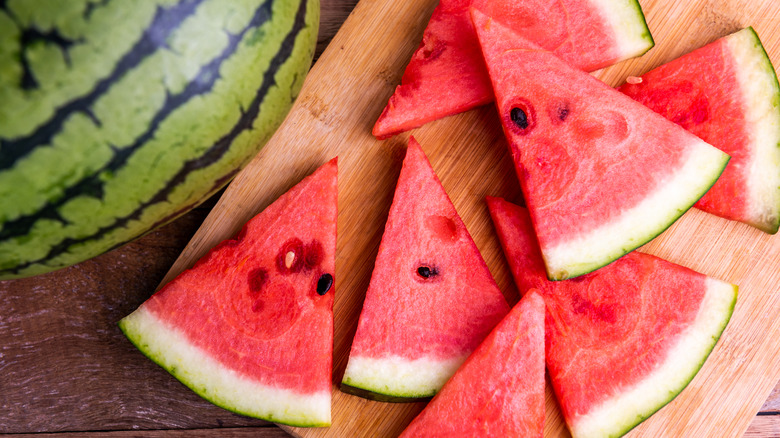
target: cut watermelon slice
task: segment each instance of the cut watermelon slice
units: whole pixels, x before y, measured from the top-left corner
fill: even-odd
[[[234,412],[275,422],[298,426],[326,426],[330,424],[331,381],[333,332],[333,277],[335,265],[337,210],[337,160],[333,159],[294,187],[246,224],[236,238],[224,241],[199,260],[193,268],[182,273],[118,324],[123,332],[142,352],[204,398]]]
[[[509,312],[509,307],[468,232],[418,143],[411,136],[362,310],[341,387],[343,391],[378,400],[399,401],[429,397],[434,395],[490,331]]]
[[[470,0],[441,0],[435,9],[425,30],[420,46],[413,55],[398,86],[373,128],[373,134],[381,139],[418,127],[431,121],[489,103],[494,99],[489,79],[469,15]],[[474,2],[475,6],[581,69],[592,71],[631,57],[640,55],[650,49],[654,43],[646,24],[641,8],[637,1],[580,0],[563,2],[548,0],[528,0],[520,2],[491,0]]]
[[[619,90],[727,153],[733,157],[718,182],[694,205],[700,209],[728,219],[744,222],[771,234],[777,233],[780,222],[780,89],[775,71],[755,31],[751,28],[745,28],[657,68],[643,75],[638,83],[621,85]]]
[[[607,264],[650,240],[669,226],[704,194],[718,178],[729,159],[727,155],[671,122],[584,72],[571,68],[552,53],[536,47],[476,10],[472,9],[477,31],[495,90],[498,110],[524,196],[534,223],[550,279],[565,279],[584,274]]]
[[[542,291],[546,306],[546,360],[550,378],[565,420],[574,437],[621,436],[670,401],[687,386],[704,363],[729,321],[736,301],[737,287],[652,256],[634,251],[610,265],[579,278],[565,281],[550,281],[546,278],[544,265],[527,210],[497,198],[488,198],[487,202],[508,262],[520,291],[535,289]]]
[[[521,300],[480,345],[426,407],[402,433],[400,437],[469,437],[526,438],[543,436],[545,412],[544,318],[546,306],[540,294],[532,291],[526,294]]]

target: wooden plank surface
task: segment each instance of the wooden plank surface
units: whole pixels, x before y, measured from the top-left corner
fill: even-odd
[[[172,269],[168,278],[190,265],[211,246],[236,232],[239,226],[328,158],[339,155],[339,237],[336,277],[333,426],[326,429],[286,429],[297,436],[395,436],[422,407],[423,403],[391,404],[368,401],[338,392],[337,385],[342,375],[405,148],[406,134],[381,142],[370,136],[370,129],[398,81],[436,2],[432,0],[416,2],[375,1],[361,1],[312,71],[294,111],[270,143],[234,181]],[[632,432],[631,436],[741,436],[780,376],[779,336],[780,240],[740,224],[732,223],[698,211],[691,211],[643,250],[740,286],[740,297],[731,323],[711,357],[697,377],[678,398]],[[495,194],[517,202],[520,194],[493,107],[485,107],[436,122],[414,131],[501,287],[512,304],[517,300],[482,198]],[[596,73],[611,86],[740,28],[752,25],[761,37],[773,62],[780,61],[779,3],[775,1],[696,1],[649,0],[641,2],[657,46],[645,56]],[[567,436],[555,403],[548,392],[546,436]]]
[[[110,253],[61,271],[27,279],[0,282],[0,435],[6,436],[231,437],[247,436],[280,437],[287,434],[266,422],[238,416],[205,402],[133,348],[117,328],[115,323],[149,297],[186,245],[188,250],[173,269],[181,269],[200,237],[188,243],[216,202],[215,198],[177,221]],[[393,194],[389,186],[399,171],[405,141],[375,142],[360,133],[338,138],[347,123],[368,129],[395,85],[431,10],[430,2],[418,4],[412,22],[400,27],[392,20],[378,28],[352,25],[350,34],[365,33],[361,38],[385,38],[380,32],[411,32],[391,54],[369,45],[381,58],[382,68],[373,67],[372,87],[383,88],[368,95],[375,114],[365,114],[357,120],[345,120],[336,94],[357,92],[359,78],[350,76],[334,82],[346,87],[340,91],[321,84],[304,106],[327,132],[315,139],[304,133],[290,148],[306,167],[257,189],[281,192],[337,148],[342,159],[341,190],[366,173],[381,182],[350,195],[348,202],[342,192],[341,201],[337,315],[337,360],[333,383],[339,381],[345,364],[344,349],[348,347],[356,320],[343,317],[354,311],[352,301],[361,299],[381,233],[381,224]],[[780,355],[780,348],[764,338],[778,338],[778,327],[763,324],[777,314],[777,281],[763,291],[753,282],[741,288],[740,301],[747,296],[766,295],[765,310],[753,314],[765,330],[748,334],[730,342],[745,342],[744,348],[731,350],[737,387],[749,395],[723,396],[706,391],[699,396],[746,408],[724,432],[709,436],[739,436],[740,425],[752,421],[744,436],[754,438],[780,438],[780,383],[770,394],[766,382],[776,382],[777,361],[757,365],[754,350],[765,349],[764,355]],[[776,7],[762,3],[749,4],[750,13],[743,17],[734,2],[712,2],[695,8],[704,15],[672,14],[695,23],[692,34],[711,24],[718,29],[697,36],[694,42],[675,41],[671,57],[742,25],[753,24],[765,40],[764,32],[779,25]],[[470,211],[466,223],[470,231],[481,230],[477,240],[502,288],[512,300],[517,298],[491,230],[480,223],[487,215],[478,204],[482,189],[477,185],[464,194],[458,177],[448,176],[445,184],[460,212]],[[385,405],[355,399],[347,407],[336,394],[334,428],[347,424],[370,428],[364,433],[392,428],[396,412],[386,419]],[[318,53],[329,43],[357,0],[322,0],[323,11]],[[502,143],[494,134],[471,132],[498,127],[489,108],[459,118],[458,124],[483,124],[483,128],[463,126],[447,136],[445,143],[459,144],[458,134],[467,139],[487,136],[492,145]],[[709,250],[720,263],[730,262],[733,251],[761,252],[762,243],[730,247],[731,233],[743,234],[747,231],[738,225],[734,231],[728,227],[719,232],[710,230],[694,244],[705,244],[712,235],[726,243]],[[449,149],[423,139],[422,131],[449,129],[450,120],[415,132],[440,173],[449,171],[463,148]],[[755,274],[749,267],[752,262],[773,259],[739,256],[734,267],[713,267],[709,275],[724,273],[732,280]],[[317,75],[341,62],[338,53],[360,51],[360,42],[352,43],[339,36],[327,57],[332,60]],[[500,145],[477,164],[474,171],[484,172],[496,161],[501,174],[511,173]],[[659,44],[648,56],[671,41],[660,41],[656,29],[659,11],[642,2]],[[275,196],[271,193],[258,201],[247,200],[244,209],[259,210]],[[508,178],[495,194],[518,194],[514,179]],[[377,155],[360,171],[357,157],[346,160],[346,154]],[[358,222],[364,231],[344,229],[364,210],[369,218]],[[757,384],[742,374],[758,372],[768,374]],[[358,18],[378,7],[365,0]],[[342,421],[351,405],[360,419]],[[705,227],[722,226],[725,222],[707,217]],[[343,252],[348,248],[361,254],[357,263]],[[779,63],[776,40],[770,52],[773,62]],[[346,206],[375,196],[374,204]],[[711,409],[712,403],[691,408],[695,410]],[[777,237],[767,239],[776,252]],[[669,58],[660,56],[649,63],[653,65]],[[384,20],[371,18],[371,27]],[[763,400],[758,417],[752,415]],[[744,319],[752,316],[740,307]],[[412,405],[410,411],[420,410],[421,405]],[[330,144],[324,148],[318,142],[327,140]],[[657,436],[676,436],[671,431]],[[199,235],[211,226],[206,222]],[[692,37],[683,28],[682,37]]]

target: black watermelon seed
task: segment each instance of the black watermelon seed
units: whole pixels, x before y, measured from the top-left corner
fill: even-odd
[[[513,123],[519,127],[519,128],[524,129],[528,128],[529,124],[527,115],[524,110],[518,107],[513,107],[510,112],[510,117]]]
[[[438,275],[438,271],[434,268],[431,268],[427,266],[422,266],[417,269],[417,271],[418,275],[422,277],[427,279],[428,278]]]
[[[322,296],[328,292],[332,286],[333,282],[333,278],[331,274],[325,273],[318,279],[317,286],[317,293]]]

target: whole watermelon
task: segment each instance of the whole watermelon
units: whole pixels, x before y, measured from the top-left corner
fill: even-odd
[[[0,278],[15,278],[43,273],[77,263],[116,247],[181,216],[224,186],[262,147],[285,118],[311,65],[319,24],[319,0],[67,0],[0,0]]]

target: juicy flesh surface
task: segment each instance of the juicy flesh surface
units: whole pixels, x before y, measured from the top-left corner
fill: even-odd
[[[544,301],[538,293],[529,293],[520,301],[479,346],[436,396],[402,433],[401,437],[432,436],[541,437],[543,433],[545,385],[544,344]]]
[[[729,157],[681,128],[591,76],[568,66],[553,54],[525,41],[498,23],[474,10],[475,21],[495,91],[498,109],[526,202],[530,210],[551,278],[559,279],[576,276],[604,265],[646,242],[666,228],[701,196],[717,178]],[[566,247],[581,241],[576,251]]]
[[[336,236],[336,164],[335,158],[281,197],[248,223],[236,237],[223,242],[144,303],[142,309],[166,325],[175,328],[188,342],[225,368],[258,384],[286,389],[302,394],[330,391],[333,332],[332,306],[334,293],[332,289],[323,295],[317,294],[317,282],[323,274],[334,275]],[[301,246],[292,245],[301,264],[298,272],[289,272],[285,266],[291,240],[301,241]],[[193,362],[184,365],[196,369],[200,364]]]
[[[603,268],[575,279],[555,282],[547,280],[544,265],[527,210],[497,198],[490,198],[489,208],[516,282],[521,291],[537,289],[543,293],[547,310],[545,326],[547,366],[564,418],[573,432],[581,429],[580,422],[595,415],[597,425],[588,425],[586,429],[618,428],[610,433],[625,432],[673,398],[695,375],[728,321],[736,296],[735,287],[650,255],[633,252]],[[615,400],[624,400],[621,406],[610,406]],[[609,415],[598,415],[603,408]]]
[[[643,37],[647,30],[641,12],[631,4],[622,7],[631,19],[621,16],[618,25],[609,18],[615,14],[616,4],[605,5],[589,1],[562,2],[557,0],[534,0],[521,2],[448,0],[442,0],[434,10],[418,48],[407,65],[399,85],[374,126],[373,134],[379,138],[385,138],[438,119],[489,103],[495,99],[469,13],[470,5],[477,8],[531,39],[537,44],[555,53],[576,67],[588,71],[593,71],[629,57],[635,56],[652,47],[652,39]],[[627,49],[621,47],[620,41],[639,41]]]
[[[435,9],[425,30],[419,48],[415,51],[404,72],[401,81],[373,128],[373,134],[379,138],[384,138],[415,128],[431,121],[489,103],[493,98],[489,80],[468,12],[469,2],[464,0],[443,0]]]
[[[277,386],[261,383],[252,376],[236,372],[192,343],[186,334],[162,320],[142,306],[123,320],[120,325],[125,334],[148,356],[196,392],[216,405],[241,414],[296,426],[326,426],[330,424],[330,411],[331,395],[329,387],[305,393]]]
[[[772,101],[778,99],[776,77],[752,29],[744,29],[689,53],[642,75],[639,83],[621,85],[619,90],[731,156],[730,162],[717,182],[694,206],[724,218],[745,222],[770,232],[776,232],[780,207],[780,145],[780,113]]]
[[[350,357],[361,357],[382,360],[394,358],[411,362],[430,363],[461,361],[469,354],[508,311],[509,307],[466,228],[433,171],[419,144],[411,137],[399,179],[352,346]],[[348,364],[344,382],[363,373]],[[433,272],[426,278],[419,274],[421,267]]]

